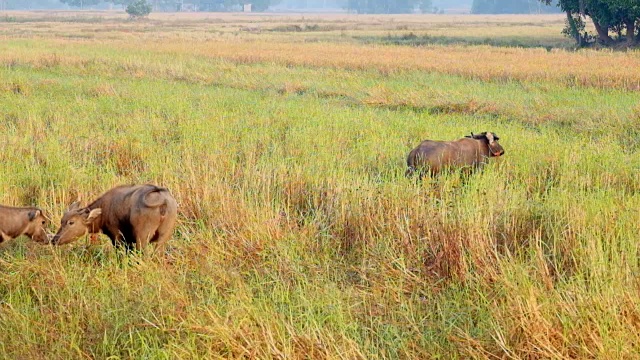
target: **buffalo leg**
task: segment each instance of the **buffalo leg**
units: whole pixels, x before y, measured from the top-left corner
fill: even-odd
[[[155,253],[162,257],[165,253],[166,248],[166,244],[173,234],[175,227],[176,221],[175,217],[171,218],[173,219],[169,218],[164,222],[159,227],[156,234],[156,238],[154,238],[155,246]]]
[[[6,240],[10,239],[9,236],[4,233],[5,232],[0,231],[0,243],[1,243]]]
[[[149,243],[152,239],[157,231],[157,227],[154,222],[148,221],[150,222],[143,223],[142,226],[138,226],[135,230],[136,248],[140,253],[144,253]]]
[[[114,229],[103,229],[104,234],[108,236],[111,240],[112,244],[115,248],[120,248],[124,243],[122,236],[122,235],[118,229]]]
[[[113,232],[116,235],[110,236],[113,245],[116,249],[120,249],[124,248],[126,253],[129,253],[134,247],[133,243],[135,239],[134,235],[128,231],[123,231],[118,229]]]
[[[163,256],[165,254],[167,241],[172,237],[172,231],[162,233],[158,233],[157,237],[158,239],[156,243],[155,244],[155,248],[154,252],[159,256]]]

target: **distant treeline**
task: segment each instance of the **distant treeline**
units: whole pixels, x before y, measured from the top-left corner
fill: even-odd
[[[265,11],[271,6],[282,4],[280,8],[294,8],[298,9],[313,8],[339,9],[359,13],[400,13],[429,12],[433,11],[431,0],[303,0],[147,0],[153,7],[153,11],[238,11],[242,9],[242,5],[250,3],[253,11]],[[68,9],[72,8],[85,9],[105,9],[117,7],[124,7],[134,0],[0,0],[0,9],[11,10],[46,9]]]
[[[5,10],[18,10],[41,9],[56,9],[65,8],[65,5],[58,0],[0,0],[0,9]]]
[[[147,0],[147,2],[153,6],[153,11],[165,11],[169,12],[178,11],[236,11],[241,10],[243,3],[251,3],[254,11],[262,11],[281,0]],[[95,9],[124,8],[135,0],[0,0],[0,9],[9,10],[52,9]]]
[[[347,8],[352,11],[359,13],[376,14],[395,14],[419,12],[430,12],[432,8],[432,0],[348,0]]]
[[[538,0],[474,0],[472,5],[471,12],[475,14],[524,14],[560,12],[560,9],[553,0],[553,5],[546,5]]]

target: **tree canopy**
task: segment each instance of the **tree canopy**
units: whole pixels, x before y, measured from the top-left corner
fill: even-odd
[[[640,22],[640,0],[559,0],[559,6],[566,14],[567,18],[564,33],[574,38],[578,45],[585,45],[595,40],[605,45],[612,45],[618,42],[624,41],[629,46],[637,45],[640,40],[640,33],[638,33],[638,29]],[[598,36],[590,35],[584,31],[584,20],[588,17],[592,20]],[[544,3],[548,4],[553,0],[539,0]]]
[[[126,7],[125,11],[129,14],[131,18],[142,18],[147,16],[151,13],[152,9],[152,5],[147,2],[147,0],[136,0],[131,3]]]

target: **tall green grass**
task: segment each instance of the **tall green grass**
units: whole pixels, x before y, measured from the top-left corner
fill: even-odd
[[[0,70],[0,204],[41,206],[56,222],[67,205],[78,198],[89,201],[116,184],[154,182],[170,188],[180,204],[180,219],[166,259],[159,261],[119,258],[105,237],[103,246],[81,241],[71,246],[55,248],[17,239],[0,247],[0,358],[448,358],[634,358],[639,351],[638,248],[640,237],[640,156],[634,130],[638,122],[638,93],[513,81],[482,82],[444,74],[295,67],[264,63],[242,64],[184,54],[162,55],[119,49],[116,44],[71,44],[53,56],[48,41],[10,40],[1,45],[34,58],[6,63]],[[472,132],[497,131],[507,154],[466,180],[455,173],[419,182],[403,177],[405,156],[422,138],[454,139]]]

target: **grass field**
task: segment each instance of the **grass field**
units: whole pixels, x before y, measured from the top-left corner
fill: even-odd
[[[121,13],[64,12],[52,14],[8,12],[0,18],[0,204],[38,205],[53,217],[53,232],[65,207],[79,198],[86,202],[117,184],[151,182],[169,187],[180,204],[179,224],[165,260],[120,259],[105,236],[100,245],[81,240],[73,245],[53,248],[20,238],[0,245],[0,359],[56,358],[143,359],[246,358],[279,359],[638,358],[640,353],[640,76],[640,52],[572,51],[570,41],[561,37],[562,16],[408,16],[184,14],[153,14],[148,21],[131,22]],[[472,132],[495,131],[507,153],[465,181],[453,173],[419,183],[404,178],[406,154],[424,138],[453,140]]]

